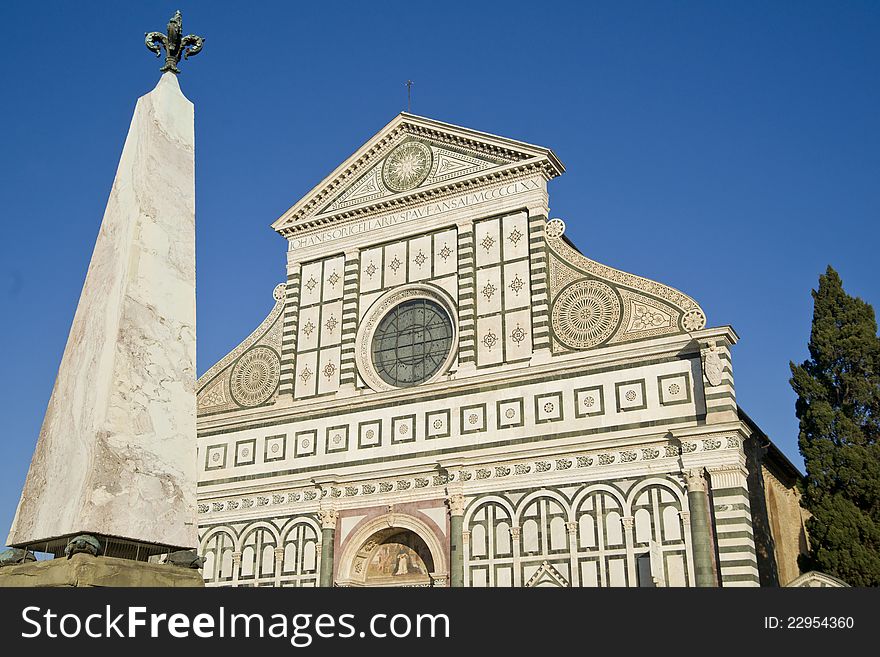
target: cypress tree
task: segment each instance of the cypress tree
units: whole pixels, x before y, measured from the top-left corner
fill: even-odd
[[[829,266],[825,274],[820,276],[818,290],[813,290],[814,310],[809,347],[810,358],[800,365],[791,364],[792,377],[790,383],[797,394],[796,415],[799,420],[799,447],[807,468],[802,505],[812,514],[807,523],[811,554],[800,563],[803,570],[816,569],[838,577],[855,586],[880,586],[880,424],[880,344],[873,307],[862,300],[845,294],[839,274]]]

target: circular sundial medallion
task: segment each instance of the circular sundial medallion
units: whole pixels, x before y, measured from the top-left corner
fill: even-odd
[[[420,141],[407,141],[396,147],[385,159],[382,170],[383,180],[386,186],[396,192],[402,192],[410,190],[418,186],[427,178],[432,166],[432,155],[430,147]]]
[[[240,358],[233,368],[230,384],[230,391],[235,402],[244,407],[256,406],[268,400],[274,392],[279,382],[280,374],[280,360],[277,354],[273,349],[263,346],[258,346],[249,350]]]

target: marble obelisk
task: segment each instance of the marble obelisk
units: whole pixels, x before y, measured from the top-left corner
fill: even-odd
[[[108,546],[136,547],[140,553],[196,548],[196,416],[194,106],[181,92],[175,72],[164,72],[155,89],[138,100],[17,512],[8,539],[8,545],[60,553],[71,537],[83,533],[96,536]]]

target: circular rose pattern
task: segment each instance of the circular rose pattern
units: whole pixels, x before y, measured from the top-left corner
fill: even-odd
[[[553,327],[559,341],[571,349],[585,349],[599,345],[609,338],[617,327],[621,316],[621,306],[616,294],[609,286],[599,280],[585,279],[573,283],[562,290],[554,301],[551,314]]]
[[[234,400],[240,405],[246,407],[256,406],[265,402],[271,397],[278,385],[280,374],[280,359],[273,349],[263,346],[257,346],[246,352],[236,363],[232,369],[230,391]]]
[[[429,174],[432,164],[432,156],[431,149],[426,145],[418,141],[408,141],[401,144],[390,153],[383,164],[382,171],[383,181],[392,191],[399,192],[407,191],[416,187],[422,183]]]

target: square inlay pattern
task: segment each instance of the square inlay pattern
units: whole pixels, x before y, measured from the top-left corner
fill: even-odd
[[[615,383],[616,402],[618,411],[629,411],[642,410],[647,408],[647,401],[645,381],[644,379]]]

